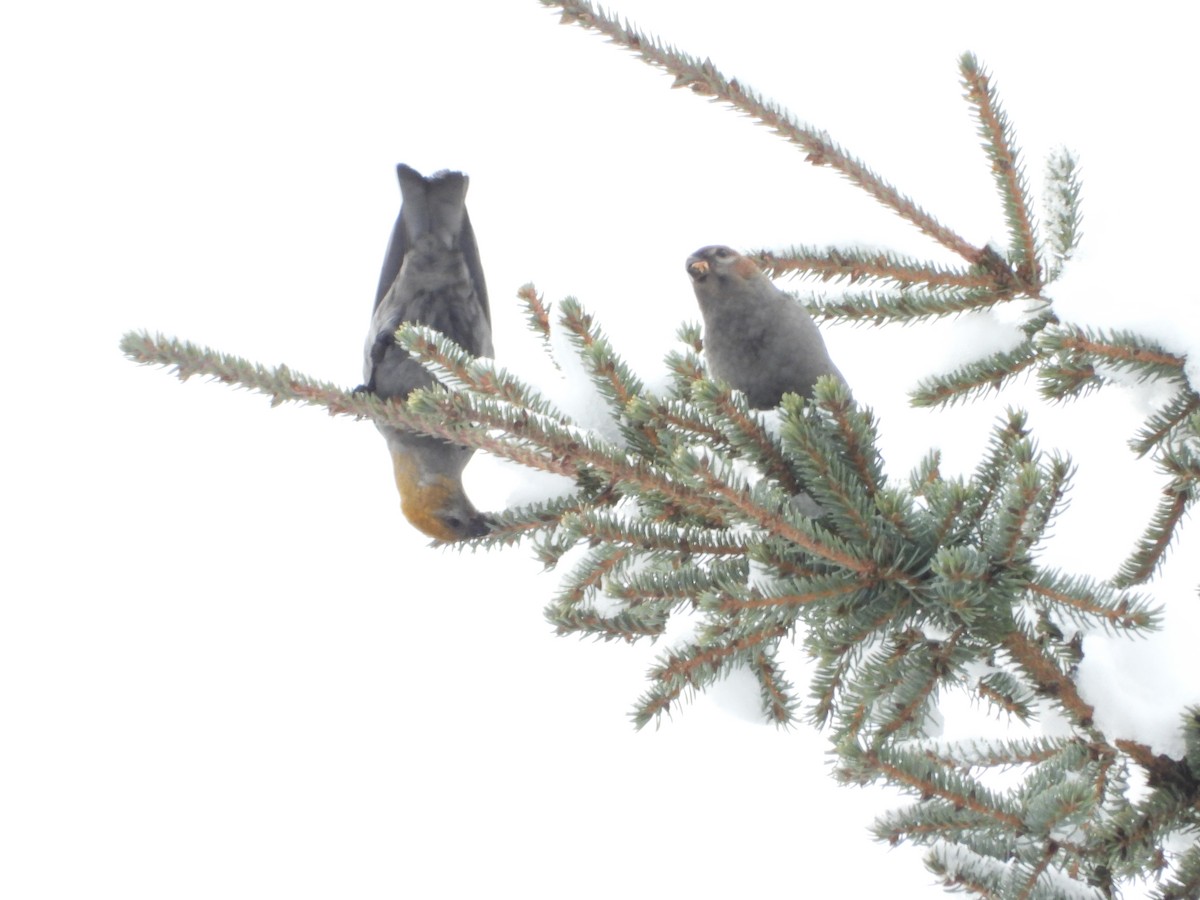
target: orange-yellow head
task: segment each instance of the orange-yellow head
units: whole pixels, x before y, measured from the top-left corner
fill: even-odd
[[[458,541],[487,534],[491,527],[487,518],[476,509],[464,493],[461,481],[443,474],[424,471],[419,463],[419,454],[392,450],[392,457],[396,484],[400,494],[402,511],[411,524],[427,535],[441,541]]]

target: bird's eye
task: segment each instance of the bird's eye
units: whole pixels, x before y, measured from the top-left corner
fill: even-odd
[[[715,255],[717,258],[724,259],[728,258],[732,256],[732,252],[727,248],[722,247],[715,250]]]

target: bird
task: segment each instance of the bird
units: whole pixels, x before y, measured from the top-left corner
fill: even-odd
[[[431,386],[437,381],[395,341],[394,333],[402,322],[418,323],[441,332],[474,356],[490,357],[494,354],[490,311],[479,253],[465,203],[469,179],[463,172],[444,170],[427,177],[403,163],[396,166],[402,202],[384,258],[364,350],[364,383],[359,389],[383,398],[405,399],[412,390]],[[403,514],[418,530],[440,541],[454,541],[485,536],[492,528],[492,520],[478,511],[464,492],[461,476],[474,450],[442,439],[376,422],[389,450]]]
[[[776,407],[785,393],[791,392],[811,400],[816,381],[825,374],[846,382],[831,358],[812,318],[794,298],[777,288],[753,260],[722,244],[702,247],[688,257],[686,265],[704,322],[703,350],[712,375],[745,394],[752,408],[762,410]]]

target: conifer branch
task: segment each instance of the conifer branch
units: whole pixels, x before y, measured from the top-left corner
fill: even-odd
[[[732,660],[748,651],[760,652],[759,648],[784,636],[787,630],[781,626],[774,626],[751,632],[732,641],[707,644],[696,644],[681,651],[668,653],[661,664],[651,670],[652,678],[666,684],[682,683],[694,687],[721,667],[729,665]]]
[[[827,134],[800,123],[779,107],[762,99],[756,92],[743,86],[738,80],[724,78],[710,59],[700,60],[639,32],[628,22],[620,23],[601,8],[583,0],[540,0],[544,6],[560,8],[562,24],[578,24],[604,35],[608,40],[633,52],[648,64],[674,75],[673,87],[688,87],[694,92],[725,103],[756,120],[804,151],[806,160],[814,165],[830,167],[930,237],[971,263],[979,262],[983,252],[940,223],[935,218],[840,147]]]
[[[988,556],[1002,565],[1013,563],[1023,559],[1032,540],[1040,538],[1040,534],[1027,534],[1027,525],[1040,498],[1043,485],[1041,470],[1035,465],[1027,463],[1020,468],[1016,482],[1007,493],[1004,503],[993,524]]]
[[[776,440],[769,435],[761,418],[751,411],[743,395],[735,396],[727,386],[719,385],[707,379],[702,379],[693,384],[692,403],[718,424],[716,448],[733,448],[754,463],[764,474],[778,482],[782,490],[790,494],[800,493],[802,487],[786,461]]]
[[[517,544],[523,537],[556,528],[565,515],[579,512],[586,502],[576,494],[547,501],[534,503],[521,507],[504,510],[491,515],[494,524],[490,535],[485,537],[490,543],[503,544]],[[536,468],[536,464],[526,466],[530,468]]]
[[[793,395],[784,399],[786,417],[783,433],[787,450],[803,469],[805,482],[813,486],[816,501],[827,513],[822,518],[836,519],[836,531],[843,536],[861,542],[868,542],[874,532],[875,509],[861,479],[857,481],[847,476],[847,463],[854,462],[831,450],[829,442],[820,440],[811,429],[798,424],[796,417],[802,413],[796,407],[803,402]]]
[[[601,395],[609,401],[614,416],[619,422],[625,409],[633,399],[645,393],[643,384],[616,354],[610,343],[600,330],[593,319],[574,298],[567,298],[560,304],[560,321],[582,352],[579,354]]]
[[[1042,393],[1049,398],[1056,399],[1077,395],[1085,387],[1092,385],[1098,377],[1096,366],[1107,366],[1134,374],[1141,380],[1155,379],[1187,386],[1184,370],[1186,359],[1166,350],[1156,343],[1128,331],[1094,332],[1088,329],[1073,327],[1060,327],[1046,330],[1040,340],[1040,349],[1049,359],[1042,369]]]
[[[587,608],[563,607],[552,607],[546,611],[546,618],[555,628],[555,633],[561,636],[572,634],[596,637],[609,641],[620,639],[632,644],[643,637],[656,638],[664,633],[667,617],[663,613],[647,616],[644,611],[638,612],[628,610],[607,617]]]
[[[1060,670],[1042,651],[1037,644],[1018,629],[1013,629],[1003,641],[1004,648],[1015,662],[1033,681],[1043,695],[1054,698],[1072,718],[1078,726],[1086,731],[1092,728],[1094,709],[1081,698],[1073,681]]]
[[[1185,900],[1200,896],[1200,848],[1194,846],[1182,854],[1169,880],[1163,884],[1157,896],[1157,900]]]
[[[840,440],[839,455],[845,459],[853,472],[854,479],[860,483],[868,497],[874,498],[881,493],[883,480],[882,456],[874,439],[876,423],[871,412],[858,409],[853,403],[848,389],[845,385],[829,376],[823,376],[815,388],[814,398],[820,410],[832,419]],[[792,411],[796,395],[790,395],[783,403],[784,412]]]
[[[543,342],[548,344],[550,337],[550,310],[545,304],[543,295],[539,294],[531,282],[518,289],[517,295],[525,307],[526,319],[531,329],[542,338]]]
[[[911,404],[918,407],[951,406],[960,401],[975,399],[992,392],[999,392],[1007,384],[1039,362],[1036,345],[1027,339],[1011,350],[1001,351],[983,359],[977,360],[950,373],[931,376],[922,380],[910,397]]]
[[[955,866],[949,865],[947,858],[954,849],[950,844],[932,849],[926,859],[926,865],[932,873],[941,877],[943,886],[956,892],[960,891],[976,895],[983,900],[1003,900],[998,886],[1000,879],[994,876],[986,882],[981,878],[972,876],[959,867],[967,865],[966,861],[960,858],[961,854],[956,854]]]
[[[1011,678],[1001,681],[1000,677],[1007,673],[994,673],[977,681],[975,688],[978,695],[994,706],[1023,722],[1027,722],[1033,717],[1033,696],[1021,692],[1021,686]]]
[[[980,67],[973,54],[965,53],[960,63],[967,98],[974,108],[980,122],[980,135],[984,140],[984,147],[992,163],[992,169],[1004,207],[1010,235],[1010,250],[1016,264],[1016,274],[1021,280],[1023,290],[1036,297],[1042,286],[1037,244],[1030,208],[1027,186],[1011,126],[992,87],[990,75]]]
[[[974,268],[969,270],[953,269],[884,251],[853,248],[837,248],[821,249],[814,247],[794,246],[785,251],[759,249],[746,254],[772,277],[796,277],[817,279],[823,282],[844,281],[853,284],[865,281],[888,284],[901,289],[919,286],[929,290],[946,290],[951,292],[984,291],[994,287],[994,278],[985,270]]]
[[[732,582],[744,582],[749,571],[743,555],[713,559],[705,568],[683,564],[683,557],[687,556],[686,551],[680,556],[661,566],[632,567],[632,571],[615,574],[608,580],[607,589],[609,596],[633,604],[648,602],[671,601],[676,605],[684,603],[693,607],[704,605],[706,596],[721,589],[722,585]]]
[[[896,784],[909,788],[920,796],[939,799],[958,809],[964,809],[1011,829],[1022,830],[1024,825],[1019,816],[1010,812],[999,798],[976,783],[962,779],[945,771],[939,771],[927,761],[902,751],[885,751],[879,748],[861,752],[864,763]]]
[[[490,360],[473,357],[436,330],[403,322],[396,332],[396,342],[438,377],[440,381],[456,388],[464,388],[555,420],[565,426],[573,424],[568,416],[556,408],[540,394],[503,369],[496,369]]]
[[[385,417],[384,421],[412,430],[445,438],[459,444],[487,451],[530,468],[574,478],[580,478],[589,468],[584,461],[583,442],[577,440],[574,432],[561,430],[561,423],[523,409],[514,416],[506,405],[493,402],[473,402],[467,394],[449,392],[439,389],[420,389],[412,392],[401,408],[411,415],[403,421],[394,416]],[[595,447],[588,447],[587,459],[606,461],[610,469],[618,465]],[[448,428],[442,422],[475,423],[476,429]],[[489,429],[504,433],[501,437],[490,436]]]
[[[641,518],[626,518],[610,512],[582,511],[565,518],[564,526],[577,533],[605,544],[624,546],[644,552],[656,552],[687,556],[698,554],[709,556],[741,556],[744,552],[744,544],[733,539],[723,530],[681,526],[677,523],[664,524]]]
[[[1047,161],[1046,172],[1047,191],[1046,204],[1046,216],[1051,258],[1046,281],[1055,281],[1080,243],[1082,236],[1081,226],[1082,222],[1081,203],[1082,188],[1078,175],[1078,163],[1074,155],[1064,149],[1052,153]]]
[[[814,298],[809,306],[814,316],[823,321],[875,324],[919,322],[988,308],[1011,299],[1011,295],[1001,294],[989,288],[938,291],[902,288],[896,291],[882,292],[845,292],[835,298]]]
[[[1179,391],[1164,407],[1148,418],[1142,429],[1130,442],[1130,446],[1138,456],[1143,456],[1160,446],[1175,435],[1187,429],[1194,434],[1200,434],[1200,429],[1190,425],[1189,420],[1200,408],[1200,395],[1189,389]]]
[[[630,551],[626,548],[610,545],[590,548],[586,557],[561,583],[561,589],[556,602],[559,606],[572,607],[582,603],[589,599],[609,576],[614,571],[626,562],[630,557]]]
[[[738,511],[747,521],[754,522],[768,532],[779,536],[814,555],[860,574],[880,575],[873,561],[856,557],[830,536],[825,539],[807,533],[791,523],[779,513],[773,512],[755,503],[748,491],[732,487],[713,470],[706,460],[698,460],[694,468],[694,473],[705,491],[720,498],[727,504]]]
[[[782,675],[773,653],[762,651],[753,656],[749,667],[759,683],[762,706],[767,719],[777,725],[787,725],[793,723],[797,702],[792,693],[792,686]]]
[[[1028,874],[1024,881],[1021,891],[1017,895],[1018,900],[1030,900],[1042,877],[1057,854],[1059,848],[1055,842],[1047,842],[1043,855],[1029,870]]]
[[[700,417],[690,402],[676,401],[663,401],[652,398],[639,397],[632,400],[626,411],[631,420],[654,427],[659,431],[674,431],[683,436],[699,440],[715,449],[729,449],[731,445],[725,434],[709,420]]]
[[[874,586],[874,580],[863,577],[853,579],[831,578],[820,582],[814,581],[808,589],[804,591],[765,595],[759,594],[744,599],[727,595],[720,597],[716,607],[722,613],[735,614],[741,612],[777,608],[784,608],[793,612],[799,607],[816,603],[826,603],[834,599],[851,597]]]
[[[920,650],[929,652],[929,660],[920,660],[922,669],[918,682],[906,691],[907,698],[898,692],[891,700],[889,718],[880,723],[876,742],[904,729],[923,732],[923,723],[943,678],[952,667],[951,659],[965,632],[965,627],[960,627],[944,641],[922,640]],[[915,655],[909,651],[909,661]]]
[[[978,528],[1002,490],[1005,478],[1015,463],[1027,461],[1033,456],[1028,444],[1027,413],[1009,408],[1004,419],[999,422],[993,431],[987,454],[981,461],[971,481],[972,491],[965,510],[970,523]]]
[[[129,359],[140,364],[167,367],[183,382],[196,375],[208,376],[231,386],[247,388],[269,396],[272,407],[288,401],[324,406],[334,415],[368,416],[383,403],[367,395],[354,395],[336,386],[293,374],[287,366],[281,365],[271,369],[235,356],[183,341],[143,332],[125,333],[119,345]],[[399,419],[405,418],[404,412],[398,412]],[[402,427],[408,422],[398,422]]]
[[[1176,530],[1192,502],[1189,490],[1176,490],[1169,487],[1163,490],[1163,494],[1151,520],[1130,557],[1123,562],[1118,572],[1113,578],[1113,583],[1119,587],[1130,587],[1148,581],[1162,564],[1166,553],[1175,536]]]
[[[755,655],[785,635],[786,629],[775,626],[746,634],[730,642],[695,643],[681,650],[667,653],[660,664],[651,669],[650,676],[656,684],[638,701],[633,714],[634,726],[639,729],[670,711],[684,693],[701,689],[739,661],[750,664]]]
[[[1175,760],[1164,754],[1155,755],[1149,747],[1129,740],[1117,739],[1114,746],[1127,754],[1147,772],[1152,786],[1171,786],[1187,804],[1193,805],[1196,810],[1200,810],[1195,804],[1200,795],[1200,773],[1194,773],[1185,761]]]
[[[1107,628],[1131,630],[1149,630],[1158,627],[1161,617],[1160,610],[1149,606],[1145,600],[1134,595],[1119,594],[1103,585],[1090,584],[1082,579],[1067,579],[1052,571],[1046,571],[1037,582],[1030,582],[1026,587],[1032,595],[1058,605],[1064,614],[1081,622],[1087,617],[1101,621]]]

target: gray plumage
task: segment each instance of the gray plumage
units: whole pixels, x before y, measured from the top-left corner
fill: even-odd
[[[405,398],[414,389],[431,386],[435,380],[394,341],[394,331],[403,321],[421,324],[441,332],[475,356],[493,356],[490,313],[478,250],[464,203],[469,181],[464,173],[443,171],[426,178],[403,163],[397,167],[402,203],[385,256],[364,352],[364,388],[383,398]],[[487,533],[487,523],[462,492],[461,475],[474,450],[377,423],[391,453],[403,510],[412,523],[429,535],[448,541]]]
[[[382,397],[406,396],[411,390],[433,384],[433,378],[394,343],[393,335],[400,322],[420,323],[441,332],[477,357],[493,355],[489,304],[477,247],[465,205],[469,180],[463,173],[443,171],[427,178],[402,163],[397,168],[403,202],[393,230],[380,276],[364,362],[364,377],[367,387]]]
[[[704,353],[713,375],[745,393],[753,409],[775,408],[785,392],[792,392],[810,399],[816,380],[824,374],[845,380],[832,361],[813,319],[796,300],[777,288],[752,260],[723,245],[701,247],[686,260],[704,322]]]

